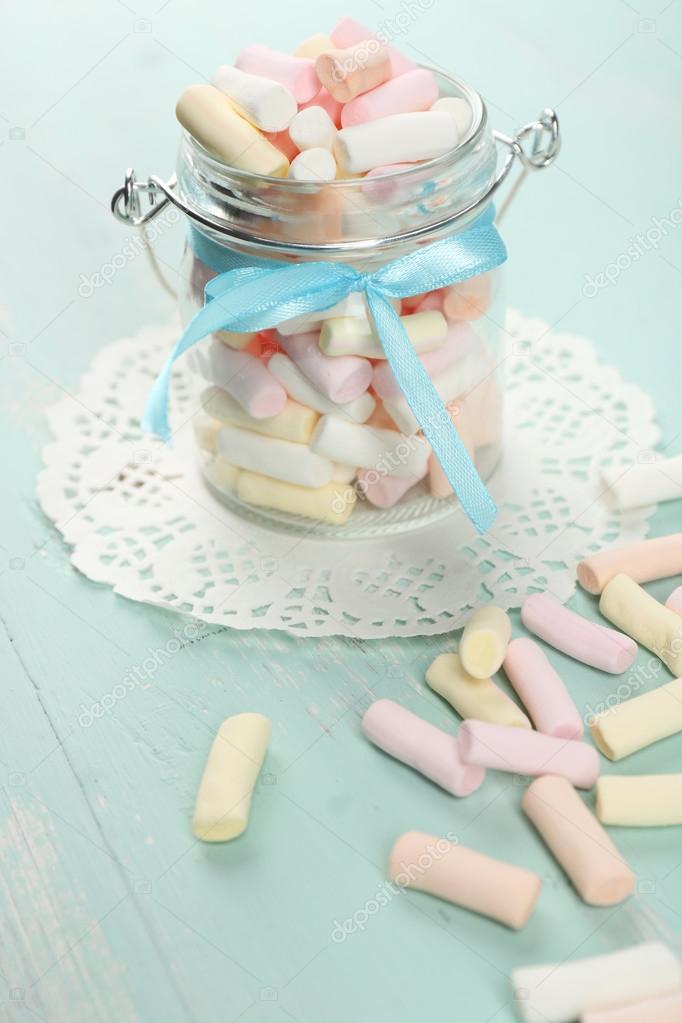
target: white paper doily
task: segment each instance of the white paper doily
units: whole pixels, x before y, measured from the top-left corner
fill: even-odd
[[[504,608],[518,607],[529,593],[547,589],[564,602],[573,594],[576,562],[592,549],[645,537],[653,505],[624,515],[611,511],[600,492],[599,473],[604,466],[627,466],[646,457],[660,437],[652,401],[638,386],[624,382],[616,368],[601,363],[589,338],[551,332],[545,323],[511,312],[507,326],[510,339],[505,359],[506,426],[504,459],[488,485],[500,511],[492,532],[481,539],[464,523],[461,511],[429,528],[380,539],[323,541],[262,528],[225,509],[207,490],[196,469],[189,424],[193,407],[182,373],[175,380],[171,418],[177,445],[170,450],[140,433],[138,419],[153,378],[177,336],[178,324],[150,328],[104,347],[83,377],[78,395],[61,400],[46,413],[55,440],[46,446],[37,492],[43,509],[71,547],[71,561],[83,574],[126,597],[234,628],[267,628],[314,636],[346,635],[358,638],[439,634],[460,626],[473,606],[489,600]]]

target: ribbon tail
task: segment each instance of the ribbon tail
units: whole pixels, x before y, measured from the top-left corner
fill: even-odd
[[[497,509],[475,467],[431,380],[416,353],[395,311],[386,297],[375,288],[369,287],[366,292],[368,304],[389,365],[404,396],[439,461],[465,512],[479,533],[485,533],[492,525],[496,517]]]

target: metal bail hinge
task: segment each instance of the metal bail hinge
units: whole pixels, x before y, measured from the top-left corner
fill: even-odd
[[[170,201],[168,197],[153,178],[145,182],[137,182],[133,168],[127,168],[123,186],[114,193],[111,200],[111,210],[114,216],[121,222],[130,226],[140,226],[145,224],[158,214]],[[177,182],[174,175],[168,182],[166,187],[172,190]],[[146,195],[148,207],[143,213],[142,195]]]

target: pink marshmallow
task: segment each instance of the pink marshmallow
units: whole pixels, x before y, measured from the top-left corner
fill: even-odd
[[[415,308],[415,312],[430,311],[442,311],[443,307],[443,294],[441,290],[437,289],[425,295],[420,301]]]
[[[373,703],[365,713],[362,720],[362,730],[369,740],[384,751],[417,771],[453,795],[461,797],[467,796],[479,788],[485,778],[485,770],[464,765],[459,755],[457,738],[443,731],[391,700],[382,699]]]
[[[216,339],[212,339],[208,345],[197,346],[192,353],[192,358],[199,373],[204,379],[229,393],[251,416],[257,419],[267,418],[276,415],[284,409],[287,401],[287,394],[281,384],[267,369],[261,360],[248,352],[231,349]]]
[[[387,509],[394,506],[403,496],[425,476],[428,469],[425,465],[424,472],[417,476],[410,477],[382,476],[375,470],[363,470],[358,473],[357,484],[357,489],[364,494],[369,503],[378,508]]]
[[[274,50],[260,44],[255,44],[242,49],[235,61],[235,66],[245,72],[269,78],[285,86],[294,96],[298,103],[305,103],[312,99],[319,90],[320,84],[315,71],[314,63],[311,59],[294,57],[286,53]]]
[[[374,168],[365,175],[361,187],[362,192],[373,202],[382,203],[388,203],[400,186],[400,181],[388,176],[406,170],[414,168],[415,164],[409,163],[397,163],[384,165]],[[375,177],[379,180],[371,180]]]
[[[331,357],[321,352],[318,342],[319,332],[286,336],[278,335],[278,341],[286,352],[317,390],[334,403],[342,404],[354,400],[368,389],[372,375],[372,364],[366,359],[351,355]]]
[[[671,593],[666,602],[666,607],[681,615],[682,615],[682,586],[677,588]]]
[[[284,154],[289,161],[293,160],[299,152],[298,148],[291,139],[288,130],[273,133],[263,132],[266,139]]]
[[[344,17],[339,21],[330,34],[331,39],[335,47],[344,49],[366,41],[371,42],[379,46],[384,46],[370,30],[352,18]],[[391,60],[392,76],[399,76],[416,67],[414,62],[390,45],[386,45],[385,48]]]
[[[457,738],[461,759],[467,764],[527,776],[553,775],[563,777],[576,787],[588,789],[594,786],[599,774],[600,763],[598,751],[585,743],[553,737],[538,732],[476,720],[465,720],[461,726]]]
[[[528,711],[538,731],[557,738],[578,739],[583,735],[584,727],[582,719],[564,683],[539,645],[529,638],[522,637],[513,640],[508,646],[503,666],[511,684]]]
[[[311,100],[299,104],[299,110],[305,109],[311,106],[322,106],[326,111],[336,127],[340,127],[341,119],[342,104],[336,101],[326,89],[322,87]]]
[[[382,84],[345,104],[341,113],[341,125],[345,128],[365,123],[396,114],[429,110],[438,97],[439,93],[437,82],[432,72],[425,69],[416,69]]]
[[[466,323],[450,324],[446,341],[441,347],[420,355],[419,359],[432,379],[470,351],[479,343],[479,338]],[[372,385],[377,394],[384,400],[398,396],[401,392],[396,380],[386,360],[382,360],[373,370]]]
[[[638,646],[634,640],[615,630],[590,621],[564,607],[560,602],[546,593],[530,595],[521,608],[521,620],[528,630],[534,633],[554,648],[583,663],[613,674],[621,674],[631,667],[637,655]]]

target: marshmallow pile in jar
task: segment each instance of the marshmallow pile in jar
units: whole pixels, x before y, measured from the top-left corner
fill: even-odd
[[[437,225],[485,195],[495,170],[494,147],[480,96],[457,79],[420,67],[350,18],[343,18],[329,35],[309,38],[291,55],[254,44],[215,72],[211,85],[191,86],[179,99],[176,116],[185,129],[178,168],[179,189],[197,208],[228,225],[228,238],[208,227],[192,225],[183,263],[181,309],[185,323],[203,306],[205,285],[221,271],[213,257],[222,248],[259,260],[339,259],[367,272],[441,237]],[[457,504],[450,485],[397,384],[368,316],[363,296],[355,292],[335,307],[279,323],[278,328],[248,335],[219,330],[198,344],[189,355],[200,410],[193,422],[203,475],[219,498],[249,516],[327,536],[368,536],[422,526],[449,514]],[[499,324],[504,320],[499,269],[447,287],[393,302],[406,331],[483,480],[489,477],[500,458],[502,429],[502,394],[498,371]],[[481,209],[456,225],[465,231]]]

